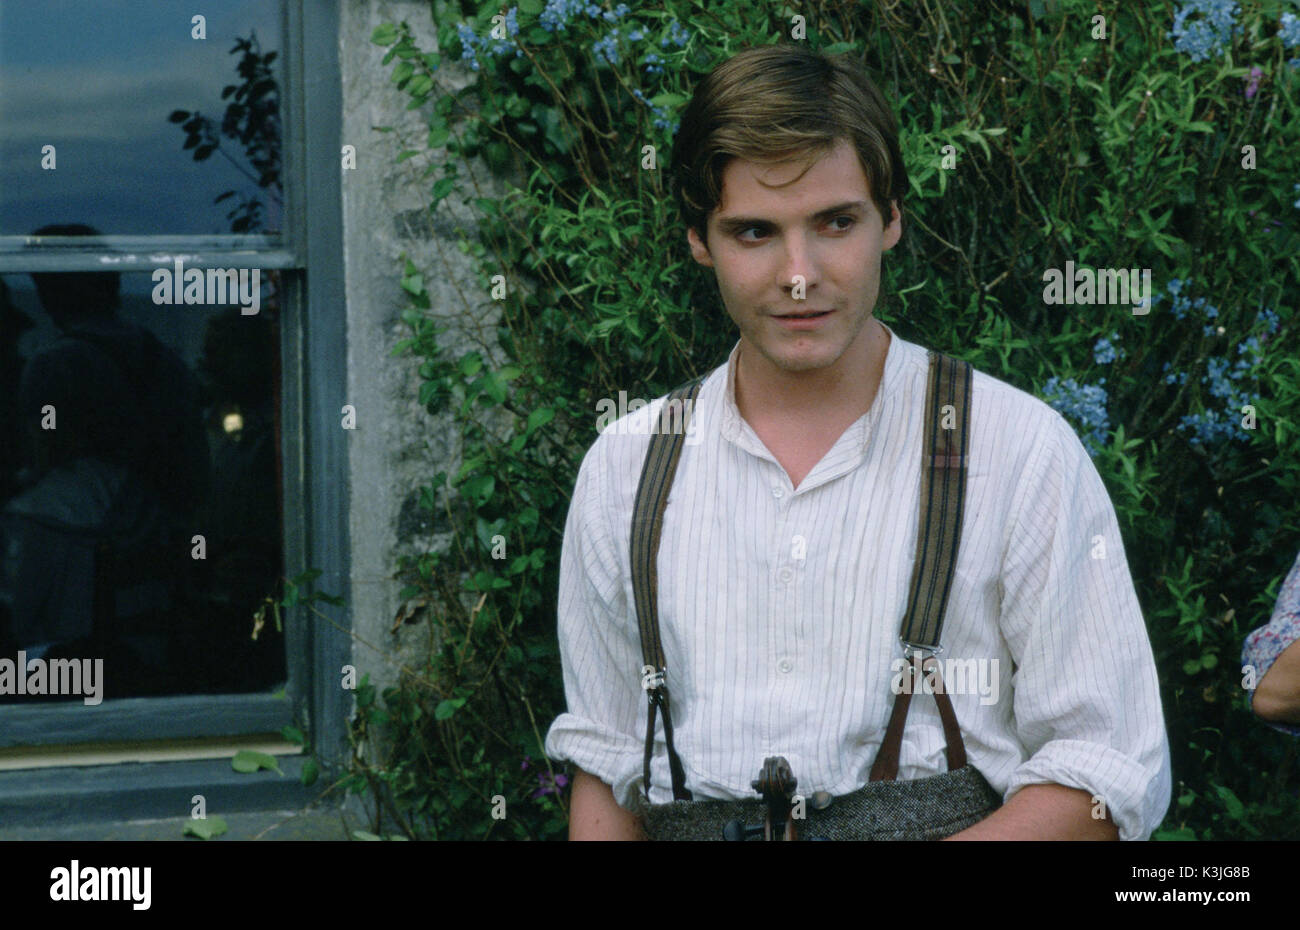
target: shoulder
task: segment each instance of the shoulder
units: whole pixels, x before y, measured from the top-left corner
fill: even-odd
[[[1091,460],[1071,425],[1055,408],[1027,391],[972,365],[970,416],[970,439],[975,468],[995,468],[1002,474],[1017,475],[1049,458],[1061,463],[1065,460]],[[929,350],[917,344],[903,343],[915,405],[923,405],[929,373]]]
[[[617,510],[626,510],[629,515],[641,472],[654,435],[677,428],[678,417],[683,411],[688,415],[682,455],[684,462],[705,435],[717,429],[714,421],[724,388],[725,366],[719,366],[701,378],[701,384],[693,401],[669,401],[672,391],[651,399],[629,397],[625,391],[614,397],[598,398],[592,411],[593,423],[599,433],[584,455],[578,478],[578,486],[589,494],[598,493]]]

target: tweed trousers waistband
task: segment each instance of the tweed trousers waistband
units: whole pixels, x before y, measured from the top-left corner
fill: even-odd
[[[982,820],[1001,805],[1001,797],[972,765],[915,780],[870,782],[854,792],[833,799],[825,809],[814,810],[810,801],[805,801],[805,817],[797,824],[802,838],[823,837],[832,840],[940,840]],[[760,798],[742,801],[713,800],[673,802],[647,806],[642,815],[647,838],[658,841],[693,841],[722,840],[724,824],[737,819],[746,824],[763,823],[766,808]]]

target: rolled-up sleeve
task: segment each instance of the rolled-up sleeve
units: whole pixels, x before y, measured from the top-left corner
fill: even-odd
[[[1171,794],[1170,756],[1153,653],[1128,567],[1114,510],[1097,470],[1067,421],[1050,409],[1017,489],[1004,557],[1002,631],[1015,665],[1013,710],[1018,736],[1030,757],[1017,767],[1004,794],[1007,799],[1027,784],[1052,783],[1083,790],[1101,802],[1123,840],[1147,839],[1163,819]]]
[[[608,504],[610,439],[607,435],[592,445],[580,468],[566,521],[562,550],[558,598],[558,637],[567,708],[550,726],[544,748],[549,758],[569,761],[610,785],[619,804],[627,810],[638,810],[644,742],[644,694],[640,686],[641,655],[639,633],[626,596],[618,547],[627,543],[616,535]]]

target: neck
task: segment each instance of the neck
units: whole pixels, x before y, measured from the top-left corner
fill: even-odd
[[[826,368],[804,371],[789,371],[776,366],[742,342],[737,358],[735,381],[736,405],[742,416],[753,423],[753,414],[760,413],[762,418],[795,419],[804,422],[857,418],[871,409],[882,375],[891,337],[873,316],[864,326],[862,331],[840,358]]]

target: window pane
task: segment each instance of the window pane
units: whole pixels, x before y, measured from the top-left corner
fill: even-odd
[[[193,8],[168,4],[71,0],[4,0],[0,5],[0,236],[24,236],[50,224],[83,223],[107,235],[280,234],[283,220],[281,173],[282,4],[265,0],[212,0]]]
[[[187,292],[168,289],[156,274],[59,273],[0,277],[0,421],[11,431],[0,444],[0,692],[17,690],[5,682],[4,661],[40,659],[51,683],[55,659],[102,661],[104,697],[262,690],[285,680],[284,639],[270,610],[259,626],[254,616],[267,597],[281,595],[282,554],[279,328],[279,272],[234,269],[238,293],[209,291],[220,270],[212,269]],[[84,700],[86,689],[59,697]],[[33,700],[8,693],[1,700]]]

